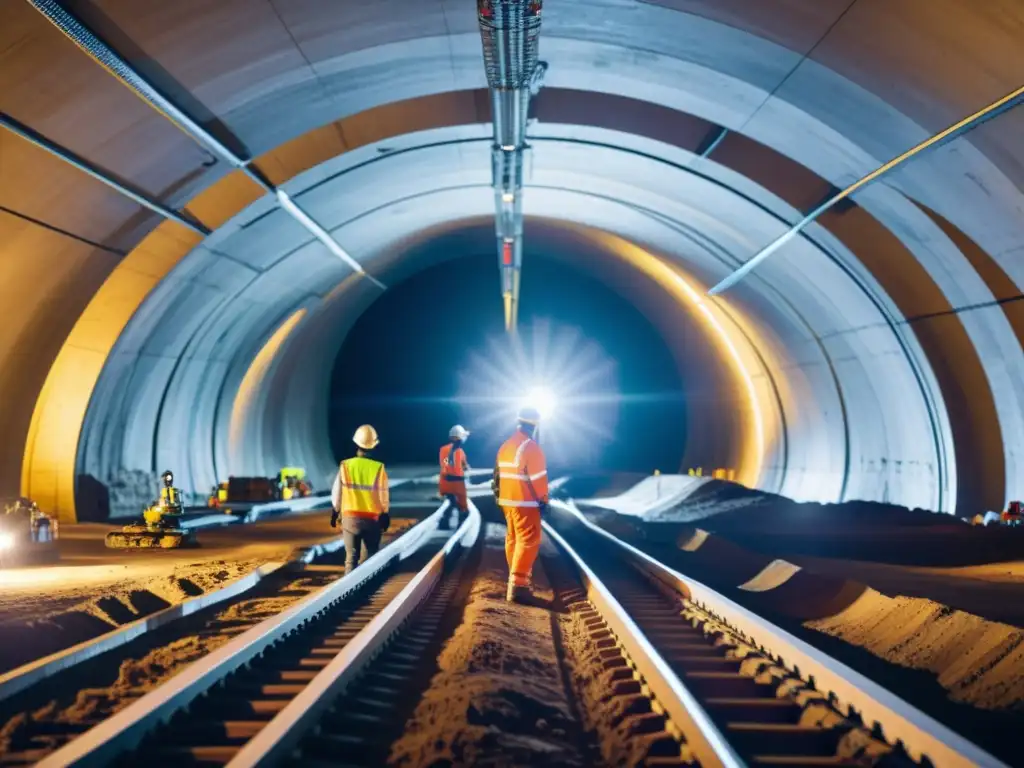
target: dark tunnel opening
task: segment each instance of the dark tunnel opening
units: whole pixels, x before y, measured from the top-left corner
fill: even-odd
[[[347,336],[332,370],[328,428],[335,457],[351,455],[351,437],[358,424],[372,423],[381,434],[380,458],[395,464],[432,464],[452,425],[460,422],[474,433],[467,444],[468,459],[474,466],[490,466],[497,448],[513,428],[510,404],[473,395],[488,389],[474,386],[477,376],[487,377],[491,392],[503,388],[504,378],[515,378],[504,394],[515,400],[516,390],[531,373],[520,371],[524,358],[511,359],[491,253],[474,253],[424,270],[388,290],[361,315]],[[649,472],[656,468],[675,470],[686,448],[686,404],[678,367],[661,335],[635,306],[602,282],[542,252],[530,253],[530,268],[524,271],[519,336],[526,361],[546,358],[546,370],[562,374],[562,389],[575,390],[573,378],[589,379],[593,367],[611,363],[607,372],[582,383],[582,394],[564,393],[547,436],[551,465],[581,471]]]

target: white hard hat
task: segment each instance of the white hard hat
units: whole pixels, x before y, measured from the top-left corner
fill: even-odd
[[[353,442],[360,448],[367,450],[375,448],[379,443],[379,438],[377,432],[374,427],[368,424],[364,424],[357,429],[353,437]]]
[[[455,440],[465,440],[471,433],[461,425],[457,424],[450,429],[449,434],[449,438]]]

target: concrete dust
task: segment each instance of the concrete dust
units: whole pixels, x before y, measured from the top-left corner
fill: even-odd
[[[986,709],[1024,709],[1024,632],[1016,627],[989,621],[926,599],[906,597],[888,597],[870,588],[846,609],[832,617],[806,623],[805,626],[842,639],[898,665],[932,672],[953,700]]]
[[[493,540],[495,531],[504,536],[504,526],[489,526],[479,572],[472,586],[461,624],[443,647],[437,662],[439,670],[405,727],[403,735],[392,747],[388,764],[406,766],[458,764],[489,766],[576,766],[593,765],[585,747],[580,746],[579,727],[563,682],[556,631],[550,610],[542,607],[508,605],[504,600],[507,572],[503,549]],[[541,601],[551,601],[552,593],[538,562],[534,575],[535,596]]]

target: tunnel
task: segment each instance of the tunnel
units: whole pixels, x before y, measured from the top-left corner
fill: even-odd
[[[683,399],[671,472],[699,466],[732,468],[737,482],[801,501],[875,501],[966,516],[1024,496],[1024,314],[1020,290],[1024,280],[1024,113],[1014,109],[919,157],[828,210],[728,293],[708,296],[715,285],[839,190],[920,142],[1018,88],[1024,78],[1024,6],[959,0],[548,0],[539,45],[544,81],[530,101],[522,196],[525,283],[534,254],[545,253],[636,308],[662,343]],[[0,330],[0,495],[27,495],[65,521],[103,518],[118,506],[119,489],[172,465],[185,492],[200,494],[224,478],[301,464],[318,483],[338,468],[329,430],[333,375],[348,334],[387,292],[470,255],[495,265],[491,110],[476,8],[453,0],[313,3],[302,0],[195,0],[175,4],[121,0],[0,0],[0,290],[9,313]],[[431,323],[408,328],[407,345],[430,344]],[[494,312],[502,311],[495,268]]]

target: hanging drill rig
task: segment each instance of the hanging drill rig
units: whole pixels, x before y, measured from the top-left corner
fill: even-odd
[[[506,330],[513,335],[516,330],[522,261],[523,216],[522,203],[524,157],[527,149],[526,132],[530,96],[538,90],[546,65],[538,61],[542,0],[478,0],[477,6],[487,80],[491,99],[493,128],[492,173],[496,212],[496,229]]]

